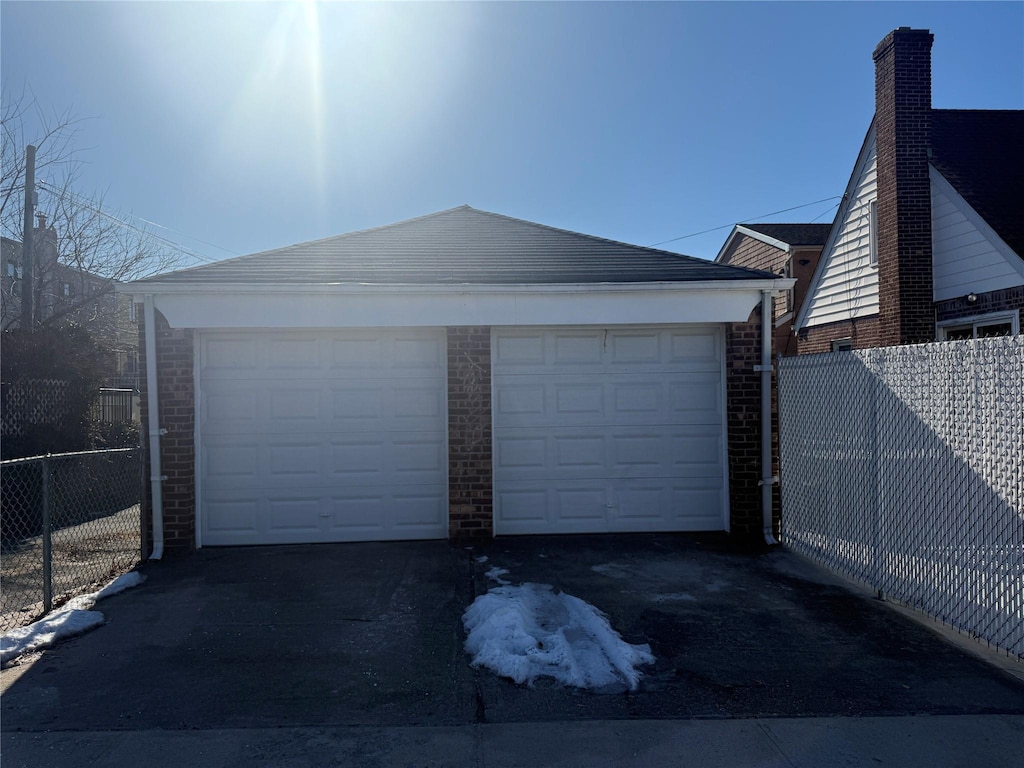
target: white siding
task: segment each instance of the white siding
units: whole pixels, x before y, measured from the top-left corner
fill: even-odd
[[[859,170],[855,177],[849,205],[844,209],[839,228],[822,257],[820,272],[811,288],[803,326],[813,326],[878,314],[878,271],[869,264],[869,203],[876,198],[876,154],[874,136],[858,162]]]
[[[935,301],[959,297],[971,293],[981,293],[1024,284],[1024,261],[1014,253],[934,168],[930,168],[931,181],[934,282],[933,287]]]

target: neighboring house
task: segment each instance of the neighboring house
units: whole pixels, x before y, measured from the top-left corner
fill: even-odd
[[[889,34],[876,48],[876,110],[803,306],[796,320],[800,353],[1020,333],[1024,293],[1024,111],[950,110],[931,108],[931,33],[902,27]]]
[[[775,328],[773,349],[775,353],[784,355],[797,354],[797,344],[793,329],[793,323],[803,303],[807,289],[832,225],[811,223],[747,223],[736,224],[714,260],[719,263],[765,271],[796,280],[794,287],[774,300],[773,316]]]
[[[761,537],[763,529],[761,446],[761,301],[794,282],[774,275],[569,232],[463,206],[411,220],[144,279],[119,288],[145,305],[145,351],[159,387],[151,436],[166,429],[157,451],[162,464],[153,470],[155,550],[202,546],[589,532],[724,530]]]
[[[109,385],[138,385],[139,324],[136,317],[135,306],[128,297],[116,293],[110,280],[63,264],[58,260],[58,235],[52,226],[47,226],[46,217],[40,214],[33,235],[34,264],[33,301],[37,324],[56,324],[72,322],[85,327],[96,341],[113,355],[116,367],[110,374]],[[21,243],[5,237],[0,244],[0,261],[3,271],[0,281],[0,315],[3,331],[21,326],[23,264]]]

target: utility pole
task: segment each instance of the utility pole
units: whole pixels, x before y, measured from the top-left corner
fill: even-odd
[[[35,181],[34,176],[35,166],[36,146],[28,145],[26,149],[24,225],[22,248],[21,325],[23,329],[31,331],[34,327],[33,298],[33,281],[34,271],[33,236],[35,193]]]

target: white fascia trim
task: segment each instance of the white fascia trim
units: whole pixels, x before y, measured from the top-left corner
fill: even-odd
[[[871,148],[876,142],[875,119],[873,117],[860,150],[852,173],[849,179],[827,240],[821,251],[821,255],[811,280],[801,308],[794,325],[794,332],[802,330],[806,325],[806,320],[824,273],[828,265],[839,232],[852,204],[858,181],[863,174]]]
[[[738,224],[736,230],[741,233],[784,251],[789,251],[791,245],[782,241]]]
[[[779,277],[772,279],[714,280],[676,282],[493,285],[477,284],[442,285],[345,283],[291,284],[243,283],[162,283],[158,281],[148,281],[143,284],[126,283],[116,286],[117,292],[142,298],[145,294],[161,295],[190,294],[308,295],[312,294],[359,295],[444,295],[459,296],[473,294],[484,295],[569,294],[599,294],[645,292],[742,292],[767,290],[780,291],[790,290],[796,279]]]
[[[745,322],[764,291],[788,290],[795,282],[791,277],[759,280],[703,281],[698,283],[618,284],[576,286],[287,286],[260,285],[192,287],[156,292],[156,308],[174,328],[240,328],[437,327],[468,325],[551,325],[699,323]]]
[[[933,166],[929,164],[930,181],[940,188],[951,200],[957,208],[973,225],[1022,277],[1024,277],[1024,256],[1016,254],[973,207],[962,197],[948,180]]]
[[[720,263],[725,254],[731,246],[734,240],[741,234],[753,238],[784,251],[789,251],[791,246],[784,242],[768,236],[739,224],[733,226],[733,229],[713,261]]]
[[[739,233],[738,231],[739,226],[735,224],[732,230],[717,254],[714,260],[717,263],[721,263],[723,257]]]

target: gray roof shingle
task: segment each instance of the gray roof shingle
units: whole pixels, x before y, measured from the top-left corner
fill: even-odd
[[[715,280],[773,279],[770,273],[718,264],[714,262],[576,233],[463,206],[383,226],[267,251],[149,278],[136,284],[282,284],[505,285],[528,284],[676,282]]]

